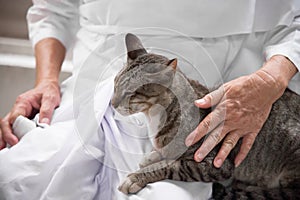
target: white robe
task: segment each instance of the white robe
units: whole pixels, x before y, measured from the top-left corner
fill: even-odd
[[[136,195],[126,196],[117,191],[116,187],[126,174],[137,169],[139,162],[143,155],[151,150],[152,144],[144,116],[140,114],[126,118],[115,113],[109,103],[113,92],[113,77],[127,60],[124,44],[124,33],[131,32],[139,35],[144,45],[149,51],[163,54],[170,58],[178,57],[180,68],[189,76],[200,81],[208,87],[212,87],[242,75],[251,73],[260,68],[264,61],[274,55],[279,54],[287,56],[300,69],[300,18],[295,18],[299,13],[299,1],[275,0],[247,1],[232,0],[218,3],[207,0],[193,2],[177,0],[154,0],[150,1],[130,0],[87,0],[82,2],[71,0],[65,1],[34,1],[35,5],[29,11],[28,16],[30,35],[33,44],[47,37],[57,38],[67,47],[74,46],[73,60],[74,68],[72,76],[62,84],[62,99],[60,107],[55,111],[50,127],[44,129],[36,128],[24,136],[16,146],[0,151],[0,199],[105,199],[131,200],[162,199],[207,199],[211,192],[211,184],[164,181],[150,184]],[[299,73],[291,81],[289,87],[300,94]],[[78,15],[81,27],[75,37],[75,33],[78,28]]]

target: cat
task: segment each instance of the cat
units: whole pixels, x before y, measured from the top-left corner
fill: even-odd
[[[113,107],[123,115],[128,115],[143,111],[151,123],[157,121],[155,132],[155,146],[152,152],[141,162],[139,170],[128,175],[124,182],[119,186],[119,190],[126,194],[136,193],[150,183],[166,179],[171,179],[181,181],[192,181],[213,182],[213,199],[300,199],[300,96],[287,89],[280,99],[275,102],[268,118],[257,137],[253,146],[247,157],[238,167],[234,168],[234,159],[242,142],[240,140],[220,168],[215,168],[212,161],[220,148],[220,144],[213,149],[203,161],[199,163],[194,161],[194,153],[200,146],[204,139],[189,147],[185,147],[185,139],[189,133],[196,128],[199,123],[212,110],[208,109],[200,109],[194,106],[194,101],[209,93],[209,90],[197,81],[188,79],[180,70],[177,64],[177,59],[169,59],[163,56],[147,52],[138,37],[129,33],[124,37],[127,49],[127,63],[115,78],[114,94],[112,100]]]

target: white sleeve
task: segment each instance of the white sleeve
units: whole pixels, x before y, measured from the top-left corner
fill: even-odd
[[[285,56],[290,59],[289,60],[293,62],[296,67],[297,67],[299,72],[300,72],[300,16],[299,16],[294,19],[294,20],[292,24],[288,27],[283,27],[277,30],[270,34],[272,35],[265,48],[265,52],[266,58],[267,60],[271,58],[272,56],[277,55],[281,55]]]
[[[270,33],[270,37],[267,40],[264,51],[266,58],[266,60],[270,59],[272,56],[277,55],[282,55],[288,58],[296,67],[298,69],[298,73],[294,76],[290,82],[288,87],[292,90],[300,95],[300,15],[296,17],[295,17],[293,22],[290,26],[286,27],[281,27]]]
[[[69,48],[73,41],[75,37],[77,30],[79,26],[79,16],[78,12],[79,4],[79,0],[33,0],[33,6],[28,10],[27,14],[27,18],[29,33],[29,37],[33,44],[33,46],[39,41],[45,38],[49,38],[49,37],[58,39],[66,48]]]

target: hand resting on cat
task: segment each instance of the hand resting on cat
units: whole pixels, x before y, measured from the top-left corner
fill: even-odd
[[[216,167],[220,167],[225,159],[241,137],[243,138],[241,147],[239,152],[235,159],[235,165],[237,166],[245,159],[253,144],[257,135],[268,117],[273,103],[282,95],[287,86],[289,81],[297,71],[295,65],[282,55],[276,55],[266,62],[262,68],[255,73],[235,79],[225,84],[218,89],[212,92],[194,103],[201,108],[207,108],[214,106],[215,108],[198,126],[190,135],[186,140],[186,144],[191,145],[198,141],[209,132],[208,137],[195,154],[195,160],[199,162],[219,143],[223,141],[222,146],[213,162]]]

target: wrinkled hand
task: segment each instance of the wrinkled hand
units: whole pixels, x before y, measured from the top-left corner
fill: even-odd
[[[250,150],[260,129],[261,129],[269,114],[273,103],[282,95],[286,86],[284,86],[277,81],[265,70],[260,70],[250,75],[241,77],[240,77],[225,84],[218,89],[210,93],[201,99],[195,102],[196,106],[203,108],[207,108],[215,106],[213,110],[186,139],[186,145],[189,146],[197,142],[209,132],[209,134],[201,146],[196,152],[194,156],[195,161],[199,162],[219,143],[224,139],[222,146],[214,160],[214,167],[220,167],[226,158],[237,143],[240,138],[243,138],[241,147],[239,152],[235,159],[235,165],[237,166],[243,161]]]
[[[12,129],[12,125],[16,118],[20,115],[27,117],[31,117],[39,111],[40,115],[40,122],[49,124],[51,120],[54,109],[59,105],[60,101],[60,91],[59,84],[55,81],[50,81],[44,80],[38,84],[35,88],[24,93],[17,97],[16,101],[11,111],[1,120],[0,127],[1,128],[0,135],[0,149],[4,148],[7,142],[10,145],[14,145],[18,143],[18,139],[13,133]]]

